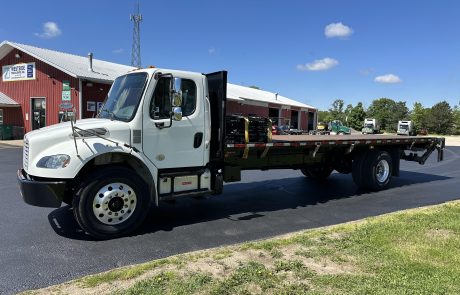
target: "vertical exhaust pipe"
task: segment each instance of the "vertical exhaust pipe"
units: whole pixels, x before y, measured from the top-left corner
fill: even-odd
[[[93,72],[93,53],[91,52],[89,53],[88,54],[88,58],[89,66],[88,71]]]

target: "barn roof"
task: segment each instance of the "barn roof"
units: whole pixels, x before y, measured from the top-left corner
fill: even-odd
[[[5,94],[1,92],[0,93],[0,107],[18,107],[21,105],[15,101],[11,98]]]
[[[263,90],[227,83],[227,99],[231,100],[244,102],[242,101],[246,100],[282,105],[298,107],[302,108],[317,109],[314,107],[294,100],[275,93]]]
[[[53,50],[41,48],[33,46],[7,41],[3,41],[0,45],[0,60],[15,49],[22,51],[29,55],[62,71],[73,77],[99,82],[111,83],[117,77],[135,68],[129,66],[110,62],[97,59],[93,59],[93,71],[89,71],[89,64],[88,57],[71,54]]]

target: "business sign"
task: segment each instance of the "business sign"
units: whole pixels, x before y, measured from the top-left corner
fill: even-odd
[[[24,63],[12,65],[8,65],[2,66],[2,80],[5,82],[11,81],[32,80],[36,79],[36,69],[35,62],[30,62],[32,63]]]
[[[99,112],[103,106],[103,102],[97,102],[97,112]]]
[[[96,111],[96,102],[94,101],[87,101],[87,111],[94,112]]]
[[[63,86],[62,90],[65,91],[70,91],[71,89],[70,85],[70,81],[64,80],[62,82],[62,88]]]
[[[63,90],[62,93],[62,99],[60,100],[65,101],[70,101],[71,99],[71,91],[69,90]]]
[[[64,102],[59,105],[59,106],[61,110],[69,110],[73,109],[73,104],[69,102]]]
[[[62,83],[62,96],[61,100],[64,101],[70,101],[71,99],[71,92],[70,81],[63,80]]]

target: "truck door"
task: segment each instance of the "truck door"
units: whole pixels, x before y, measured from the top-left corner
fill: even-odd
[[[171,76],[164,76],[156,80],[156,84],[151,96],[146,98],[144,107],[148,110],[144,111],[143,122],[143,150],[146,156],[160,169],[186,167],[195,167],[204,166],[205,149],[204,138],[204,124],[205,112],[203,82],[198,78],[201,76],[182,74],[180,75],[174,75],[174,82],[176,86],[176,90],[181,90],[183,99],[181,107],[183,115],[181,121],[174,121],[170,124],[171,102],[169,89],[171,81]]]
[[[211,144],[209,160],[216,167],[223,166],[224,156],[223,152],[224,148],[225,122],[227,90],[227,72],[225,71],[206,74],[209,98],[211,113]]]

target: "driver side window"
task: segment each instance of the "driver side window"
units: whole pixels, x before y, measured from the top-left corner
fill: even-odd
[[[153,118],[157,109],[158,111],[159,119],[168,119],[170,116],[171,107],[170,92],[169,93],[171,78],[167,77],[161,77],[158,81],[154,91],[150,106],[150,117]]]
[[[157,115],[159,116],[159,119],[166,119],[170,118],[171,106],[170,89],[171,77],[161,77],[158,81],[154,91],[150,106],[150,117],[154,118],[156,110],[158,109]],[[197,88],[194,80],[176,78],[176,83],[179,79],[180,83],[180,86],[177,86],[182,93],[182,103],[181,107],[183,116],[188,116],[194,113],[196,108],[197,92]]]

